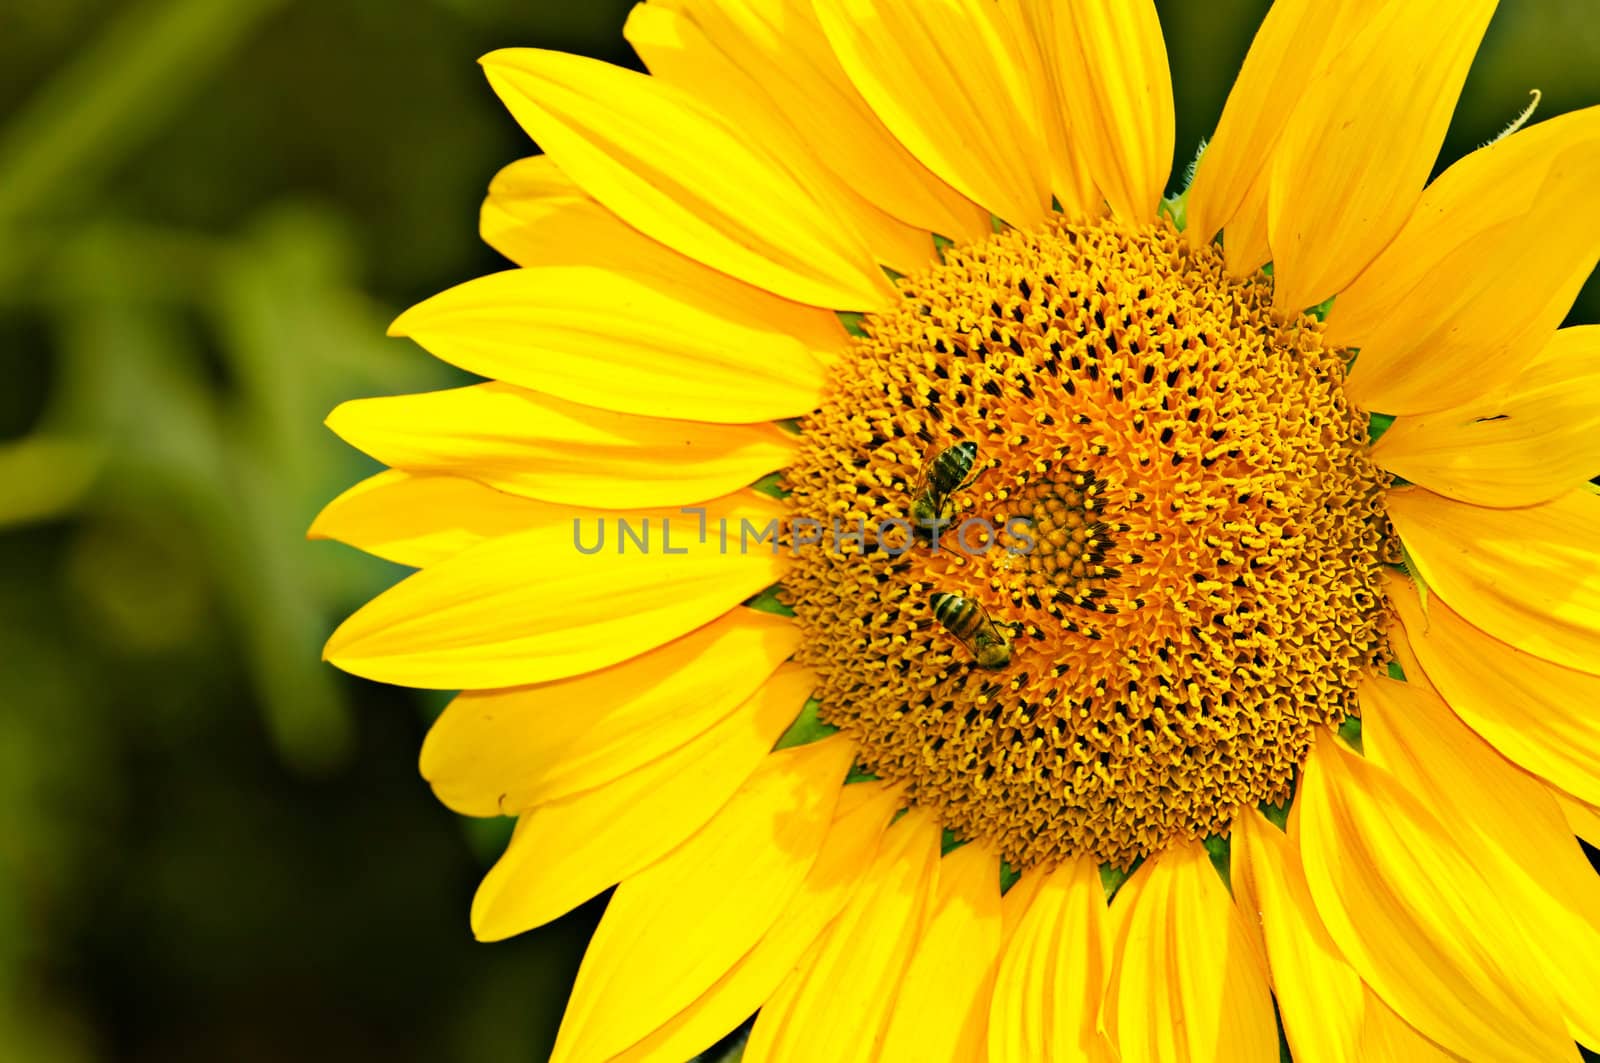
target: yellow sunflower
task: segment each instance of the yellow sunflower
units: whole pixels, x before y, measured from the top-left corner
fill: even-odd
[[[1277,1060],[1281,1032],[1297,1060],[1558,1061],[1600,1044],[1600,886],[1574,834],[1600,839],[1600,500],[1584,481],[1600,470],[1600,328],[1558,328],[1600,253],[1600,108],[1508,133],[1427,182],[1493,0],[1276,0],[1189,185],[1167,200],[1175,121],[1165,49],[1151,0],[654,0],[633,10],[625,32],[650,76],[547,50],[501,50],[483,59],[491,84],[544,153],[510,165],[490,186],[482,235],[519,267],[461,285],[404,313],[392,330],[489,382],[445,392],[349,402],[329,418],[336,433],[391,467],[332,502],[311,532],[419,568],[334,633],[326,657],[361,677],[461,692],[427,738],[421,768],[443,802],[468,816],[518,816],[510,846],[479,888],[471,923],[484,940],[525,932],[616,885],[578,976],[554,1055],[559,1061],[688,1060],[755,1016],[745,1060]]]

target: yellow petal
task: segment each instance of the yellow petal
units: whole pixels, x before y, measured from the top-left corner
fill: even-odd
[[[963,1063],[983,1057],[989,1004],[1002,937],[1002,900],[999,888],[999,856],[984,846],[973,842],[956,849],[942,860],[938,874],[938,891],[928,912],[927,921],[901,982],[879,1060],[911,1063]]]
[[[730,301],[737,305],[736,320],[759,315],[766,329],[790,335],[816,359],[830,365],[850,341],[836,313],[776,297],[701,264],[639,232],[593,200],[555,166],[547,155],[523,159],[504,168],[492,181],[479,224],[485,240],[521,267],[593,267],[651,278],[665,290],[711,291],[717,304]]]
[[[1118,216],[1133,223],[1153,220],[1171,174],[1176,133],[1171,78],[1163,35],[1153,0],[1122,0],[1116,3],[1070,3],[1058,9],[1053,54],[1058,63],[1057,82],[1066,87],[1064,102],[1072,145],[1085,156],[1090,176]]]
[[[1560,808],[1573,834],[1595,846],[1600,846],[1600,810],[1590,804],[1576,800],[1559,790],[1551,789],[1551,793]]]
[[[1028,876],[1041,879],[1036,896],[1018,920],[1000,963],[989,1018],[988,1050],[991,1063],[1035,1063],[1042,1060],[1087,1060],[1093,1063],[1108,1063],[1117,1057],[1098,1023],[1110,965],[1110,925],[1098,869],[1091,859],[1080,858],[1062,865],[1048,874]]]
[[[764,761],[776,740],[797,716],[815,681],[808,673],[797,669],[780,672],[743,706],[698,739],[604,786],[541,806],[521,816],[506,851],[480,884],[472,905],[472,928],[479,940],[499,940],[542,925],[662,857],[707,823]]]
[[[1112,983],[1115,987],[1110,1016],[1123,1063],[1218,1060],[1276,1063],[1278,1056],[1276,1026],[1266,977],[1251,946],[1244,921],[1201,844],[1175,845],[1139,868],[1114,898],[1113,908],[1127,907],[1118,927]]]
[[[1443,19],[1435,0],[1392,0],[1332,61],[1329,68],[1310,85],[1292,115],[1273,162],[1268,211],[1278,309],[1294,314],[1343,290],[1398,233],[1416,205],[1436,159],[1467,72],[1497,0],[1460,0]]]
[[[795,971],[809,966],[808,951],[852,896],[868,868],[885,828],[901,802],[897,789],[871,782],[847,785],[841,794],[830,831],[803,883],[773,927],[750,952],[688,1008],[628,1050],[618,1055],[611,1063],[647,1063],[694,1058],[771,1000],[779,985]]]
[[[447,475],[413,474],[392,468],[356,484],[329,503],[316,518],[308,532],[308,538],[335,540],[393,562],[419,568],[440,562],[484,541],[540,525],[570,520],[570,510],[495,490],[473,480]]]
[[[1434,413],[1397,418],[1369,452],[1381,466],[1410,481],[1459,501],[1502,508],[1530,506],[1548,501],[1579,486],[1600,471],[1600,325],[1563,329],[1500,394]]]
[[[998,4],[990,0],[816,0],[815,10],[828,39],[852,83],[887,128],[932,171],[964,195],[1015,226],[1039,223],[1050,209],[1049,163],[1035,85],[1013,51],[1015,41]]]
[[[1020,875],[1005,892],[1002,898],[1002,949],[1009,942],[1032,904],[1047,876],[1037,871]]]
[[[1360,1040],[1360,1059],[1365,1063],[1460,1063],[1460,1058],[1444,1049],[1418,1032],[1397,1015],[1380,997],[1368,987],[1363,989],[1365,1003]]]
[[[1600,674],[1600,564],[1596,564],[1596,544],[1600,542],[1600,497],[1584,488],[1542,505],[1515,510],[1488,509],[1455,502],[1418,488],[1389,491],[1385,506],[1427,586],[1471,624],[1497,639],[1542,658],[1589,674]]]
[[[893,296],[893,288],[853,229],[764,149],[760,131],[737,131],[685,93],[655,79],[587,58],[536,49],[506,49],[483,57],[490,82],[520,124],[580,187],[630,225],[697,260],[789,299],[836,309],[872,309]]]
[[[1095,186],[1087,153],[1069,127],[1069,101],[1079,86],[1069,83],[1065,66],[1058,53],[1064,39],[1069,39],[1057,22],[1066,18],[1063,7],[1054,0],[1002,0],[1002,10],[1017,27],[1018,54],[1037,66],[1036,78],[1050,160],[1050,187],[1062,213],[1071,220],[1101,217],[1107,212],[1105,198]]]
[[[665,1024],[733,968],[777,920],[810,869],[825,838],[855,748],[840,735],[772,754],[710,823],[662,859],[620,884],[588,946],[565,1013],[552,1061],[606,1061]]]
[[[790,987],[761,1010],[745,1051],[745,1063],[761,1063],[772,1060],[813,1059],[844,1063],[877,1059],[900,981],[921,931],[937,879],[941,831],[936,821],[925,812],[913,809],[891,828],[855,894],[821,941],[813,961],[792,976]]]
[[[1556,803],[1538,781],[1514,768],[1449,713],[1448,707],[1416,677],[1405,683],[1373,677],[1363,681],[1360,692],[1366,754],[1434,806],[1466,855],[1494,887],[1551,981],[1574,1039],[1600,1045],[1600,882],[1583,855]]]
[[[729,423],[765,421],[806,414],[819,404],[824,375],[821,362],[842,346],[837,319],[826,312],[803,308],[706,269],[692,267],[669,279],[620,263],[609,266],[548,266],[508,271],[479,278],[438,294],[406,312],[390,327],[390,334],[409,336],[440,359],[475,373],[593,407],[654,417]],[[812,343],[830,344],[813,354]]]
[[[1460,719],[1510,761],[1584,801],[1600,804],[1600,720],[1594,708],[1600,704],[1600,676],[1574,671],[1520,651],[1476,629],[1436,596],[1429,599],[1425,611],[1411,580],[1388,579],[1388,599],[1404,625],[1406,639],[1426,676]]]
[[[348,401],[335,409],[326,422],[342,438],[385,464],[410,471],[464,475],[505,491],[568,505],[620,509],[688,504],[728,493],[788,464],[797,449],[796,437],[772,425],[715,425],[607,412],[504,384],[493,383],[429,393]]]
[[[1268,174],[1275,149],[1306,86],[1326,70],[1334,55],[1379,6],[1376,0],[1278,0],[1268,9],[1229,95],[1221,118],[1202,155],[1188,196],[1188,237],[1196,247],[1207,245],[1226,226],[1225,244],[1239,259],[1238,273],[1251,272],[1271,257],[1266,240]]]
[[[810,151],[849,187],[884,211],[914,226],[963,242],[982,240],[992,233],[989,216],[931,172],[892,135],[853,86],[823,32],[809,0],[693,0],[682,5],[711,42],[743,70],[752,73]]]
[[[799,644],[799,628],[789,619],[740,607],[700,629],[628,661],[576,677],[507,690],[469,691],[458,696],[432,726],[422,747],[421,770],[440,801],[461,814],[483,816],[512,814],[610,782],[697,738],[729,714],[762,685]]]
[[[1302,870],[1297,837],[1291,837],[1253,810],[1244,810],[1234,822],[1231,851],[1234,895],[1247,918],[1259,918],[1272,980],[1285,1034],[1295,1059],[1333,1062],[1362,1060],[1358,1052],[1362,1024],[1363,984],[1330,938],[1313,903]]]
[[[629,523],[636,533],[647,518],[652,552],[639,551],[629,540],[590,556],[578,552],[575,535],[591,546],[592,525],[580,532],[565,522],[491,540],[409,577],[367,604],[335,630],[324,649],[325,658],[344,670],[378,681],[439,689],[493,689],[564,678],[609,666],[665,644],[713,620],[782,577],[782,559],[756,543],[740,543],[741,520],[759,528],[783,516],[780,502],[749,492],[707,505],[705,542],[698,541],[701,517],[652,514]]]
[[[1478,401],[1512,380],[1550,340],[1600,257],[1600,218],[1570,209],[1600,181],[1600,106],[1561,116],[1514,134],[1459,161],[1430,186],[1400,234],[1339,297],[1327,318],[1330,341],[1361,350],[1346,385],[1347,394],[1363,408],[1394,414],[1418,414]]]
[[[1452,840],[1448,828],[1392,776],[1325,737],[1313,747],[1299,790],[1302,863],[1311,895],[1333,941],[1366,982],[1410,1023],[1449,1049],[1469,1059],[1541,1062],[1575,1057],[1547,980],[1527,943],[1507,929],[1516,925],[1491,882],[1484,880]]]
[[[687,266],[691,261],[622,222],[615,214],[598,204],[567,177],[547,154],[520,159],[502,168],[493,178],[480,212],[480,235],[486,243],[519,266],[624,263],[638,258],[672,260]]]
[[[699,106],[715,114],[732,129],[762,129],[763,150],[782,161],[798,183],[830,206],[831,213],[851,226],[879,263],[906,274],[923,268],[936,259],[930,231],[909,225],[866,200],[829,170],[793,128],[783,111],[773,103],[764,69],[752,76],[741,64],[751,60],[737,41],[731,55],[719,49],[696,19],[666,3],[636,4],[629,16],[623,33],[654,77],[688,94]]]

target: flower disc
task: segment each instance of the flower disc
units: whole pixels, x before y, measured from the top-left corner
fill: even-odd
[[[1383,655],[1380,571],[1390,552],[1381,473],[1364,457],[1368,419],[1341,392],[1349,352],[1328,347],[1314,317],[1274,317],[1270,279],[1228,277],[1217,248],[1192,249],[1172,228],[1104,222],[1007,231],[900,283],[900,304],[864,320],[856,348],[837,364],[823,407],[804,423],[804,449],[786,477],[792,514],[826,526],[822,544],[799,547],[784,593],[806,635],[800,658],[820,674],[821,716],[858,741],[864,768],[898,782],[960,837],[988,839],[1019,869],[1087,853],[1122,866],[1169,843],[1222,831],[1241,807],[1285,799],[1318,724],[1335,725],[1354,710],[1357,674]],[[954,522],[933,542],[903,532],[933,459],[964,440],[978,444],[973,480],[951,492]],[[935,617],[934,595],[956,595],[978,607],[973,631]],[[1004,665],[986,668],[975,656],[976,626],[1010,646]]]

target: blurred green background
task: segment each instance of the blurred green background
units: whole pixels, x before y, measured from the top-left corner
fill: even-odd
[[[0,6],[0,1059],[65,1063],[83,1060],[543,1060],[597,904],[505,945],[473,945],[465,922],[473,885],[496,848],[496,827],[467,825],[436,804],[414,769],[421,736],[442,699],[357,682],[320,664],[319,646],[336,621],[402,571],[302,535],[320,504],[373,468],[319,425],[340,399],[444,386],[458,379],[407,343],[382,338],[387,320],[414,300],[503,264],[476,240],[477,205],[492,172],[530,148],[482,82],[474,58],[496,46],[540,44],[630,62],[619,32],[629,4],[621,0],[5,0]],[[1511,0],[1496,19],[1449,139],[1446,161],[1492,136],[1542,88],[1541,117],[1600,102],[1600,23],[1593,0]],[[1179,93],[1179,159],[1212,127],[1266,0],[1173,0],[1162,5]],[[1600,287],[1591,283],[1572,320],[1600,322]]]

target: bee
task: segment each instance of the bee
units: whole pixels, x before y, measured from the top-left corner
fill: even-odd
[[[955,509],[953,495],[974,482],[983,470],[973,471],[979,449],[975,442],[965,441],[940,451],[924,468],[910,509],[914,522],[914,533],[935,542],[943,529],[953,520]]]
[[[955,593],[937,592],[930,596],[930,603],[937,621],[971,652],[978,665],[986,669],[998,670],[1008,666],[1011,656],[1010,638],[1016,635],[1017,625],[996,624],[977,602]]]

